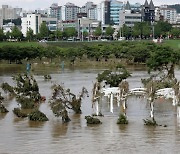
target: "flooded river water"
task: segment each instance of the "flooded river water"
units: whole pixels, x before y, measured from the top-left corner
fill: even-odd
[[[20,119],[15,116],[12,111],[14,107],[18,107],[14,98],[10,99],[7,95],[4,104],[10,112],[6,114],[0,114],[0,154],[29,154],[33,153],[52,154],[58,153],[59,154],[112,154],[121,153],[126,154],[131,153],[169,153],[180,153],[180,119],[177,118],[176,111],[176,107],[172,106],[172,101],[160,101],[155,104],[155,117],[158,124],[167,125],[167,127],[158,126],[156,127],[150,127],[144,126],[143,119],[149,118],[149,112],[150,110],[149,105],[145,99],[134,97],[130,97],[128,100],[127,117],[128,115],[129,124],[125,126],[116,124],[119,113],[119,109],[115,103],[114,106],[114,113],[110,113],[108,104],[104,102],[102,110],[105,117],[101,117],[102,125],[88,126],[84,117],[93,113],[91,101],[92,93],[92,87],[98,73],[102,71],[102,69],[87,69],[73,70],[65,69],[64,72],[58,71],[51,71],[52,81],[45,81],[42,72],[36,73],[35,76],[39,85],[41,95],[46,96],[47,99],[45,103],[41,104],[40,110],[46,114],[49,119],[47,122],[31,122],[27,119]],[[71,120],[68,124],[63,124],[60,117],[58,118],[53,115],[49,107],[48,100],[52,94],[51,86],[54,82],[59,84],[64,83],[65,88],[70,88],[74,93],[78,94],[78,93],[84,85],[89,92],[89,97],[85,98],[82,103],[82,115],[76,115],[71,112],[70,115]],[[136,69],[136,68],[131,71],[133,76],[128,79],[131,88],[140,87],[141,85],[141,79],[148,76],[146,70]],[[14,69],[12,71],[4,70],[0,72],[0,84],[4,82],[13,83],[11,78],[12,74],[19,72]],[[177,70],[177,78],[180,79],[180,72]]]

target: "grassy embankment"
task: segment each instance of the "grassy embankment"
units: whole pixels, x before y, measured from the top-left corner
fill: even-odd
[[[164,44],[169,46],[175,49],[180,49],[180,40],[166,40],[165,39]]]

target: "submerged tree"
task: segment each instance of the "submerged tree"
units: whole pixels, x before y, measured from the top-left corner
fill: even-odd
[[[2,103],[0,100],[0,113],[5,113],[9,112]]]
[[[55,85],[52,97],[50,101],[50,105],[53,112],[57,117],[61,116],[63,122],[69,122],[70,120],[69,116],[68,115],[68,110],[73,110],[76,114],[80,114],[81,112],[81,102],[83,97],[88,94],[87,89],[83,87],[81,92],[79,96],[74,95],[76,94],[71,93],[70,89],[66,89],[60,85]]]
[[[98,82],[106,81],[105,82],[105,84],[110,85],[110,87],[118,87],[122,80],[127,78],[131,75],[130,74],[126,69],[125,67],[120,64],[116,66],[115,70],[106,70],[100,74],[99,73],[97,78]]]
[[[170,78],[168,79],[173,79],[175,76],[174,72],[175,68],[175,65],[178,64],[179,64],[180,60],[180,51],[171,49],[170,47],[166,47],[160,46],[161,47],[157,47],[156,51],[152,52],[150,57],[147,62],[147,66],[149,67],[150,71],[152,70],[156,71],[157,70],[161,72],[166,73],[166,77]]]

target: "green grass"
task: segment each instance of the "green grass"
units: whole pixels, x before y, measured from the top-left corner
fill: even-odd
[[[109,44],[117,44],[122,42],[118,41],[106,41],[102,42],[104,41],[99,41],[85,42],[72,42],[60,41],[58,42],[47,42],[48,45],[57,46],[63,48],[70,48],[68,47],[74,48],[86,46],[86,45],[90,46],[93,45],[91,46],[96,45],[99,44],[97,45],[102,44],[102,45]]]
[[[35,46],[36,47],[41,45],[37,42],[0,42],[0,47],[7,46],[7,45],[14,46],[27,47],[31,46]]]
[[[175,49],[180,49],[180,40],[166,40],[165,39],[164,44],[169,46]]]

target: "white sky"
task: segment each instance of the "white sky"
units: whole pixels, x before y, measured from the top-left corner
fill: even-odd
[[[75,5],[79,6],[83,6],[87,1],[91,1],[95,3],[95,4],[99,4],[102,0],[0,0],[0,7],[2,4],[6,4],[9,5],[13,7],[21,7],[26,10],[30,10],[40,8],[42,9],[47,8],[53,3],[57,3],[62,6],[68,2],[74,3]],[[153,0],[153,1],[155,5],[168,4],[180,4],[180,0]],[[130,3],[133,4],[137,2],[141,3],[139,4],[144,4],[145,0],[129,0]],[[121,1],[126,1],[124,0],[118,0]],[[151,0],[147,0],[149,1]]]

